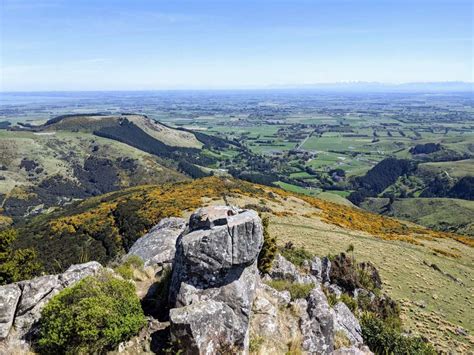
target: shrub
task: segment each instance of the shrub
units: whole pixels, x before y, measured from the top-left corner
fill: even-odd
[[[338,300],[337,296],[333,293],[329,292],[329,290],[325,287],[323,285],[322,289],[327,299],[329,306],[332,307],[336,305],[338,301]]]
[[[357,308],[358,304],[356,300],[349,295],[345,293],[343,293],[340,298],[340,301],[346,304],[347,307],[353,312],[355,312]]]
[[[358,263],[352,258],[348,257],[345,253],[342,253],[332,258],[331,263],[331,269],[330,273],[331,280],[345,291],[351,293],[358,288],[363,288],[377,294],[379,294],[382,283],[377,269],[369,262]]]
[[[334,347],[336,350],[341,348],[350,347],[351,345],[351,343],[345,332],[340,330],[338,330],[335,332],[334,341]]]
[[[436,354],[436,352],[432,345],[419,337],[407,336],[401,333],[400,330],[381,320],[371,313],[366,313],[361,320],[362,334],[364,341],[375,354],[416,354],[427,355]]]
[[[262,220],[263,229],[264,241],[262,248],[258,257],[258,269],[263,273],[267,273],[270,269],[277,252],[276,238],[273,236],[271,236],[268,230],[269,224],[269,217],[263,217]]]
[[[295,265],[300,266],[302,266],[303,262],[312,258],[314,256],[309,252],[307,251],[303,248],[295,248],[291,242],[289,242],[282,248],[280,250],[281,255],[287,259],[289,261]]]
[[[38,261],[36,252],[33,248],[19,249],[14,250],[13,245],[19,235],[15,229],[10,228],[0,231],[0,285],[6,284],[34,277],[38,275],[41,271],[41,266]]]
[[[68,354],[85,353],[101,353],[115,348],[119,343],[128,339],[137,333],[145,324],[145,318],[138,298],[135,293],[135,286],[129,282],[117,279],[105,273],[95,277],[91,276],[80,281],[75,285],[62,291],[52,299],[43,309],[40,324],[40,334],[38,344],[38,350],[42,353],[64,353]]]
[[[127,257],[127,259],[120,265],[113,269],[116,272],[120,275],[125,279],[132,280],[134,275],[134,270],[139,270],[143,269],[144,262],[143,261],[139,256],[134,255]]]
[[[250,353],[258,353],[264,342],[264,338],[260,336],[253,336],[250,338],[249,345],[249,349]]]
[[[294,283],[290,281],[286,280],[274,280],[267,282],[269,286],[279,291],[290,291],[291,299],[294,300],[301,298],[306,299],[309,295],[311,291],[314,287],[314,284],[304,284]]]

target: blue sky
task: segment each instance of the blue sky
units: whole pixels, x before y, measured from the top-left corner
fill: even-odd
[[[348,81],[408,82],[433,81],[473,81],[473,10],[471,1],[442,0],[353,0],[287,0],[203,0],[193,1],[171,0],[1,0],[1,91],[66,90],[100,90],[263,87],[271,85],[294,85]]]

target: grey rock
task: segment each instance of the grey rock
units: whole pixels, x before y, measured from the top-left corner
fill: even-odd
[[[172,310],[170,317],[172,336],[179,338],[186,343],[187,351],[205,354],[216,349],[216,342],[227,341],[227,345],[243,349],[248,348],[248,324],[254,297],[259,280],[259,276],[256,261],[263,243],[263,228],[257,213],[249,210],[241,210],[231,207],[211,207],[200,209],[191,216],[188,232],[181,235],[178,239],[170,290],[170,304],[179,310]],[[196,319],[207,319],[206,313],[212,314],[212,321],[204,327]],[[194,331],[195,326],[203,329]],[[205,305],[211,305],[207,311]]]
[[[369,301],[373,301],[375,298],[376,297],[374,293],[365,289],[361,288],[356,288],[353,292],[353,296],[356,300],[359,297],[367,297],[371,300]]]
[[[272,279],[279,280],[287,280],[293,282],[298,282],[300,278],[299,272],[295,265],[290,262],[280,254],[277,254],[275,258],[272,263],[271,269],[269,270],[269,274]]]
[[[102,265],[95,261],[91,261],[91,262],[80,264],[73,265],[68,268],[64,273],[59,275],[60,281],[63,287],[67,287],[72,285],[78,281],[88,276],[94,275],[102,269]]]
[[[17,334],[20,338],[30,339],[36,336],[38,329],[37,325],[40,318],[42,310],[49,300],[65,288],[73,285],[77,282],[86,277],[96,274],[102,267],[100,263],[94,261],[88,263],[72,265],[62,274],[56,275],[49,275],[40,277],[30,280],[20,282],[23,291],[17,314],[16,313],[14,324]]]
[[[335,313],[335,331],[339,330],[344,332],[350,341],[352,345],[358,345],[363,343],[362,332],[361,327],[357,319],[346,305],[346,304],[342,302],[338,302],[333,309]]]
[[[314,257],[309,263],[309,268],[311,275],[315,276],[319,282],[322,282],[322,274],[323,270],[322,263],[321,259],[318,257]]]
[[[18,285],[14,284],[9,284],[11,285],[0,286],[0,340],[5,339],[8,335],[11,327],[13,323],[14,317],[17,307],[17,305],[21,295],[21,291]]]
[[[326,298],[323,292],[319,287],[315,287],[311,292],[307,300],[307,311],[308,317],[302,317],[301,325],[301,329],[303,336],[303,349],[312,354],[330,354],[334,348],[334,318]]]
[[[260,283],[258,287],[270,295],[277,300],[279,306],[286,306],[290,303],[291,299],[291,295],[289,291],[278,291],[271,287],[263,283]]]
[[[245,326],[230,307],[222,302],[208,301],[194,303],[184,307],[171,309],[170,314],[171,332],[172,340],[179,342],[180,348],[184,350],[184,353],[192,355],[196,354],[207,355],[215,354],[229,347],[229,344],[243,343],[246,332]]]
[[[229,206],[210,206],[201,208],[196,211],[191,215],[189,223],[189,230],[192,231],[199,229],[208,229],[212,228],[216,226],[225,225],[228,223],[228,217],[239,214],[239,210],[235,207]]]
[[[329,293],[333,294],[338,300],[342,294],[342,289],[338,286],[334,284],[330,284],[327,289],[328,289]]]
[[[175,255],[176,247],[176,243],[178,236],[186,230],[186,223],[184,219],[180,218],[170,217],[162,220],[146,234],[136,241],[128,252],[127,256],[135,255],[141,258],[144,262],[144,266],[161,266],[172,263]]]
[[[21,301],[18,306],[16,314],[17,317],[22,315],[34,308],[35,306],[46,298],[49,299],[48,295],[55,289],[62,288],[62,285],[60,284],[58,275],[48,275],[46,276],[38,277],[28,281],[24,281],[19,283],[19,284],[22,289],[22,294]]]
[[[41,315],[41,311],[48,301],[61,290],[63,286],[59,279],[59,275],[48,275],[35,278],[31,280],[19,282],[19,284],[22,290],[22,295],[15,316],[14,326],[15,326],[17,336],[21,338],[26,337],[30,337],[34,335],[36,331],[36,325],[39,320]]]
[[[330,283],[330,278],[331,262],[328,257],[323,257],[321,261],[322,271],[321,269],[321,274],[322,282],[325,283]]]
[[[272,266],[268,273],[271,279],[278,280],[285,280],[297,283],[306,284],[318,284],[318,278],[312,275],[300,273],[297,267],[281,255],[277,254],[273,262],[272,261]]]

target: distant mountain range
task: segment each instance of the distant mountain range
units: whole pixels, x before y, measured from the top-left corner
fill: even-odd
[[[474,86],[474,82],[462,82],[458,81],[448,82],[418,82],[394,84],[390,83],[372,82],[364,82],[359,82],[322,83],[302,85],[291,85],[271,86],[271,88],[286,89],[306,89],[326,91],[363,92],[429,92],[469,92],[473,93]]]

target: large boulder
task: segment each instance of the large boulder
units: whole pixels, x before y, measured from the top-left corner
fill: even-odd
[[[21,294],[21,290],[18,285],[14,284],[9,284],[11,285],[0,286],[0,340],[5,339],[8,335],[13,322],[18,302],[20,298]]]
[[[174,258],[176,249],[176,243],[178,236],[186,230],[186,221],[181,218],[171,217],[162,220],[146,234],[136,241],[128,252],[127,256],[135,255],[141,258],[144,262],[145,266],[162,266],[167,264],[171,264]]]
[[[258,214],[250,210],[241,210],[231,207],[209,207],[200,209],[190,217],[189,230],[178,238],[170,291],[170,306],[176,308],[170,311],[171,332],[172,338],[184,343],[186,353],[214,354],[223,341],[229,346],[241,349],[248,347],[248,326],[251,309],[259,277],[256,261],[263,244],[263,228]],[[197,320],[209,317],[213,319],[205,328]],[[196,327],[203,328],[198,331]]]
[[[358,320],[346,305],[346,304],[342,302],[338,302],[333,308],[335,315],[335,330],[338,330],[344,332],[351,343],[351,345],[358,345],[363,343],[362,332],[361,327]]]

